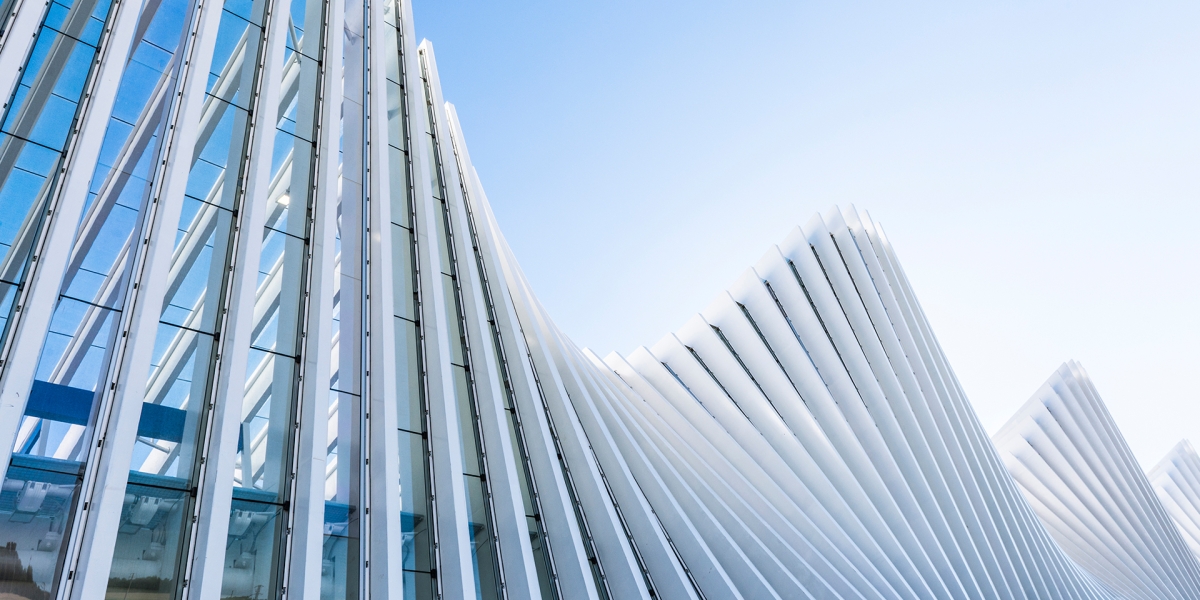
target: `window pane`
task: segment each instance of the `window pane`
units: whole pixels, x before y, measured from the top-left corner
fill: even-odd
[[[261,29],[246,19],[247,15],[238,15],[231,11],[231,6],[236,10],[236,2],[227,2],[222,14],[208,80],[207,92],[220,99],[244,109],[249,109],[251,96],[251,87],[247,81],[253,69],[253,63],[245,60],[246,55],[253,57],[258,48],[261,38]]]
[[[147,388],[138,429],[138,436],[132,457],[131,470],[151,475],[179,478],[185,487],[192,477],[192,469],[198,441],[199,424],[208,394],[208,375],[213,353],[213,341],[211,336],[164,323],[159,323]]]
[[[287,233],[297,238],[306,238],[308,234],[310,200],[313,186],[312,162],[313,158],[313,147],[311,143],[282,130],[276,130],[273,153],[271,187],[263,204],[266,212],[266,226],[271,229]]]
[[[495,541],[492,532],[490,516],[488,512],[488,503],[482,480],[478,477],[464,476],[467,494],[469,519],[467,524],[475,572],[475,578],[478,585],[480,597],[486,599],[499,598],[499,580]]]
[[[414,432],[424,431],[425,425],[422,398],[421,363],[418,333],[415,323],[399,318],[395,318],[396,367],[397,385],[396,391],[398,408],[397,412],[398,428]]]
[[[161,321],[210,334],[215,333],[218,309],[224,284],[226,259],[229,249],[229,237],[232,227],[232,212],[213,205],[185,197],[177,238],[175,254],[171,267]]]
[[[412,321],[416,321],[412,257],[412,234],[405,228],[394,224],[391,226],[392,238],[393,281],[394,315]]]
[[[388,146],[388,160],[391,212],[392,222],[407,228],[412,225],[411,211],[409,205],[410,192],[408,178],[408,156],[393,144]]]
[[[278,496],[283,490],[283,476],[288,468],[292,399],[294,380],[297,364],[294,358],[250,349],[247,379],[242,407],[243,416],[238,448],[238,458],[234,473],[235,487],[250,488],[263,493],[274,501],[282,501]]]
[[[38,457],[14,456],[0,495],[0,551],[9,567],[0,571],[0,584],[5,590],[31,599],[51,597],[60,575],[65,555],[64,532],[69,531],[81,481],[79,464]]]
[[[143,598],[170,599],[178,586],[181,552],[184,535],[185,516],[190,512],[190,499],[187,491],[133,483],[135,481],[153,481],[153,477],[133,475],[126,489],[106,597],[111,598]]]
[[[15,453],[51,457],[56,459],[80,462],[86,459],[91,440],[91,431],[98,395],[96,387],[103,376],[112,335],[113,311],[64,297],[57,306],[40,356],[35,380],[29,393],[23,419],[14,448]]]
[[[420,572],[404,571],[404,600],[433,600],[437,597],[432,576],[428,573]]]
[[[465,368],[455,365],[451,366],[454,384],[454,392],[457,403],[458,420],[462,441],[463,463],[464,473],[477,476],[482,474],[482,465],[476,433],[474,413],[468,378]]]
[[[286,356],[298,356],[300,323],[305,277],[307,247],[303,240],[274,230],[266,230],[259,264],[258,283],[251,344],[253,348]]]
[[[399,431],[399,439],[401,474],[401,526],[403,539],[402,560],[404,569],[428,572],[433,566],[432,554],[431,518],[427,463],[427,452],[424,439],[420,435]]]
[[[95,47],[47,27],[40,29],[25,70],[18,85],[17,93],[7,112],[3,125],[4,132],[59,151],[63,151],[95,54]]]
[[[230,518],[226,550],[225,564],[220,598],[224,600],[244,600],[250,598],[272,598],[277,594],[279,584],[276,557],[278,552],[279,530],[284,521],[282,508],[274,504],[260,502],[248,499],[257,496],[253,493],[241,494],[235,491]]]
[[[360,440],[360,399],[352,394],[332,393],[330,397],[329,420],[329,451],[326,461],[327,472],[324,517],[324,543],[322,570],[322,600],[350,600],[358,597],[360,564],[358,500],[359,496],[361,455]]]
[[[559,597],[553,584],[548,556],[549,550],[546,544],[545,536],[539,531],[540,521],[532,517],[527,517],[527,525],[529,532],[533,555],[538,576],[542,598],[547,600]]]
[[[45,212],[42,208],[59,164],[60,154],[52,149],[6,134],[0,134],[0,257],[3,261],[3,266],[0,270],[0,281],[19,283],[26,263],[26,256],[31,247]]]

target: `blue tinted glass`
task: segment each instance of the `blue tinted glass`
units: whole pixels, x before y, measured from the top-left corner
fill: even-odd
[[[44,26],[58,31],[63,31],[63,25],[70,11],[70,6],[57,1],[51,3],[47,11],[46,17],[44,21]]]

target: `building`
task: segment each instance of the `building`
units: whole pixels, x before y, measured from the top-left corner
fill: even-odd
[[[1072,361],[1060,367],[995,436],[995,442],[1028,501],[1060,547],[1119,597],[1143,599],[1200,597],[1200,566],[1173,518],[1187,513],[1165,510],[1147,476],[1138,465],[1087,374],[1079,364]],[[1183,442],[1172,453],[1191,446]]]
[[[1150,481],[1159,497],[1162,504],[1176,524],[1185,542],[1193,553],[1200,556],[1200,459],[1190,442],[1185,440],[1178,443],[1149,473]]]
[[[653,347],[602,359],[572,344],[533,296],[492,215],[452,107],[442,99],[433,48],[414,39],[409,2],[322,0],[2,0],[0,9],[0,310],[0,597],[93,599],[628,598],[1107,598],[1122,595],[1063,541],[1007,470],[959,387],[881,228],[853,209],[820,215],[770,252],[707,310]],[[1198,593],[1196,559],[1160,537],[1171,559],[1152,568],[1184,595]],[[1139,507],[1158,502],[1142,490]]]

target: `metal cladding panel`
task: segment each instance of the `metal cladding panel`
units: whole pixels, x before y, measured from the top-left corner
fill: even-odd
[[[57,0],[19,3],[0,22],[0,354],[0,598],[48,598],[557,599],[880,598],[924,599],[1200,598],[1200,459],[1186,442],[1144,476],[1080,366],[1066,364],[994,440],[987,437],[936,340],[883,228],[855,208],[831,209],[790,232],[698,315],[651,347],[601,358],[572,342],[541,306],[491,212],[454,107],[444,101],[432,43],[416,40],[408,0]]]

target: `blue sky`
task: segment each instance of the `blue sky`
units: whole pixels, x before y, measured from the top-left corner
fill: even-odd
[[[833,204],[856,204],[884,225],[949,358],[989,433],[995,431],[1064,360],[1077,358],[1089,372],[1143,465],[1150,467],[1183,436],[1200,442],[1200,397],[1194,375],[1200,368],[1200,237],[1195,230],[1200,212],[1200,4],[1190,2],[835,3],[831,2],[496,2],[416,0],[416,33],[434,42],[445,97],[457,107],[472,156],[501,225],[539,297],[565,332],[600,355],[651,344],[702,308],[791,228]]]

